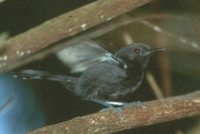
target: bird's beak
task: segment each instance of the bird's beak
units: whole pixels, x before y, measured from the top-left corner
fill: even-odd
[[[146,53],[146,55],[150,55],[156,52],[164,51],[166,49],[164,48],[150,48]]]

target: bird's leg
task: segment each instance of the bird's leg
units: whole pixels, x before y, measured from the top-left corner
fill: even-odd
[[[99,103],[112,109],[115,111],[117,111],[119,114],[121,122],[123,123],[124,119],[124,114],[123,112],[124,108],[128,107],[129,106],[135,106],[139,107],[146,108],[144,104],[141,102],[140,101],[134,102],[128,103],[130,102],[123,102],[111,101],[107,101],[103,102],[105,101],[99,101],[98,99],[98,102],[96,101],[98,103]],[[102,110],[100,111],[102,111],[106,110],[104,109]]]
[[[123,109],[124,108],[128,106],[137,106],[145,108],[144,104],[142,104],[144,103],[139,101],[133,102],[124,102],[110,101],[109,101],[104,102],[108,105],[110,105],[118,107]]]
[[[105,102],[107,101],[104,101],[96,99],[90,99],[93,101],[97,103],[102,105],[103,106],[107,108],[113,108],[115,107],[111,104]]]
[[[124,118],[123,108],[126,104],[127,103],[119,102],[109,101],[105,101],[94,99],[91,100],[106,107],[108,108],[101,109],[100,112],[110,109],[111,109],[116,112],[119,113],[120,119],[120,120],[123,124]]]
[[[128,102],[124,102],[112,101],[105,101],[105,103],[110,105],[122,108],[123,107],[128,105],[129,103]]]

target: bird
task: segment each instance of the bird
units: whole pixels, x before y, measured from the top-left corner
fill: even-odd
[[[71,68],[71,74],[79,74],[77,77],[77,75],[57,74],[49,72],[39,70],[27,69],[17,72],[15,76],[24,79],[44,79],[59,82],[64,85],[66,89],[85,100],[93,101],[97,103],[101,104],[107,107],[116,107],[114,106],[122,107],[128,103],[124,102],[115,101],[120,98],[125,96],[133,92],[138,89],[142,82],[144,77],[144,73],[150,58],[154,53],[159,52],[164,50],[164,48],[152,48],[144,43],[133,43],[122,48],[118,50],[114,53],[109,52],[103,48],[97,43],[90,40],[86,40],[77,45],[66,48],[57,53],[58,58]]]

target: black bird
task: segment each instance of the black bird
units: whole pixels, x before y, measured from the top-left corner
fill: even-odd
[[[109,107],[116,106],[122,106],[126,103],[120,102],[114,102],[119,98],[135,91],[141,84],[143,80],[144,71],[148,63],[150,58],[153,53],[158,52],[164,50],[163,48],[151,48],[147,45],[142,43],[134,43],[127,46],[117,51],[113,54],[110,53],[101,47],[97,43],[90,41],[81,42],[82,44],[68,48],[64,50],[57,54],[60,59],[64,61],[67,65],[71,67],[71,73],[80,73],[80,76],[76,77],[65,75],[59,75],[43,71],[31,70],[24,70],[19,72],[16,76],[20,77],[23,79],[44,79],[61,82],[66,88],[82,98],[87,100],[91,100],[101,104]]]

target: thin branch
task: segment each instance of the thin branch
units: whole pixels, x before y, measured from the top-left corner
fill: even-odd
[[[163,94],[163,97],[168,97],[172,95],[172,84],[170,74],[171,74],[170,71],[170,61],[169,57],[170,59],[169,52],[167,51],[164,53],[162,53],[162,56],[158,56],[157,58],[158,62],[158,66],[160,67],[161,83],[161,89],[163,90],[161,90]],[[162,47],[167,48],[167,39],[168,37],[166,36],[161,32],[155,35],[154,39],[157,45],[155,46],[158,47]],[[157,22],[160,23],[160,21]]]
[[[147,72],[146,74],[146,78],[149,83],[150,86],[152,90],[156,97],[156,98],[161,99],[165,98],[164,97],[163,93],[162,92],[162,91],[158,85],[158,84],[155,79],[152,73],[151,72]]]
[[[27,57],[29,55],[42,50],[47,47],[55,45],[55,43],[62,40],[76,35],[82,32],[100,24],[108,21],[133,9],[134,9],[154,0],[114,0],[116,1],[110,0],[97,0],[97,1],[59,16],[46,22],[15,37],[11,38],[4,43],[0,45],[0,51],[1,57],[5,57],[4,60],[0,60],[0,72],[8,71],[28,62]],[[26,57],[26,62],[20,61]],[[38,56],[38,57],[34,58],[36,59],[42,58]],[[33,60],[32,57],[31,61]]]
[[[81,117],[77,117],[71,120],[39,129],[27,134],[42,134],[47,133],[64,134],[68,133],[73,134],[83,133],[81,134],[96,133],[110,133],[117,132],[133,128],[150,125],[158,123],[170,121],[188,117],[200,115],[200,92],[198,91],[189,94],[170,98],[151,101],[145,102],[143,107],[139,106],[132,105],[128,106],[123,110],[123,114],[124,118],[121,120],[119,113],[111,109]]]
[[[141,21],[137,21],[140,22],[142,24],[143,24],[148,27],[157,32],[162,32],[162,34],[164,34],[166,36],[176,40],[183,44],[188,45],[189,45],[194,48],[199,49],[200,49],[200,47],[198,43],[194,42],[194,41],[187,38],[181,35],[176,34],[168,31],[164,29],[163,29],[157,25],[148,21],[144,20],[139,20]]]

